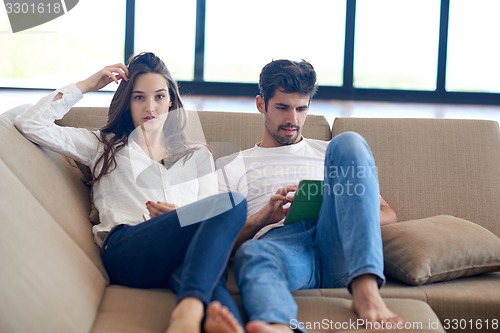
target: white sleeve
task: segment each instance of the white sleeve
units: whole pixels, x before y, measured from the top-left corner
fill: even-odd
[[[243,156],[240,152],[229,155],[219,158],[216,162],[217,171],[218,175],[218,184],[219,192],[239,192],[243,195],[246,196],[248,188],[244,186],[241,186],[242,182],[246,184],[246,169]]]
[[[203,147],[198,150],[194,152],[196,160],[198,177],[199,183],[199,189],[198,198],[200,199],[214,195],[218,193],[218,187],[217,174],[215,171],[215,165],[213,156],[207,147]]]
[[[51,150],[62,154],[86,165],[90,166],[95,158],[99,144],[99,141],[93,132],[87,129],[82,128],[64,127],[56,125],[55,120],[61,119],[71,108],[77,102],[82,99],[82,93],[74,84],[70,84],[44,97],[37,103],[18,116],[15,121],[15,126],[22,134],[35,143]],[[53,100],[55,96],[61,92],[62,98],[56,101]]]

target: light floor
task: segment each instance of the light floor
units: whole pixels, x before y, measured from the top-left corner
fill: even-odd
[[[331,125],[336,117],[361,117],[384,118],[445,118],[468,119],[482,119],[500,121],[500,105],[471,105],[437,104],[403,103],[356,101],[319,100],[313,100],[310,109],[310,114],[323,114]],[[184,96],[185,105],[187,109],[203,111],[209,110],[214,111],[256,112],[254,97],[195,96]],[[0,98],[1,104],[0,113],[21,104],[28,103],[35,103],[42,97],[46,95],[49,91],[36,91],[5,89],[0,89]],[[108,106],[112,96],[112,92],[99,92],[95,93],[88,93],[76,106]]]

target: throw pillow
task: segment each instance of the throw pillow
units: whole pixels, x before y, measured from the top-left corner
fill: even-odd
[[[408,221],[382,226],[382,233],[384,252],[385,275],[412,285],[419,285],[500,270],[500,238],[481,226],[466,220],[447,215],[441,215],[422,219]]]

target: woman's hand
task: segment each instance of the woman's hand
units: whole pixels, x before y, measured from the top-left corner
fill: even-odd
[[[107,66],[102,69],[88,78],[77,83],[76,85],[80,90],[83,94],[90,91],[96,91],[101,89],[110,83],[114,81],[118,84],[121,79],[128,80],[128,69],[125,65],[121,63],[116,64]]]
[[[176,209],[177,208],[175,204],[164,202],[155,202],[149,201],[145,204],[149,212],[151,218],[153,218],[164,213],[170,212]]]

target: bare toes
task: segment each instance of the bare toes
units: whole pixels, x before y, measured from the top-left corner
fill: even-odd
[[[238,322],[232,313],[226,307],[215,301],[209,304],[207,311],[205,323],[205,331],[208,333],[244,333],[243,329]]]

